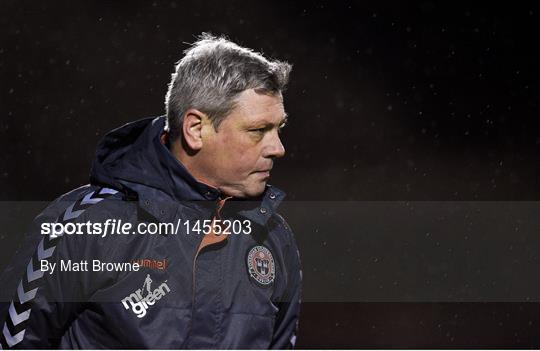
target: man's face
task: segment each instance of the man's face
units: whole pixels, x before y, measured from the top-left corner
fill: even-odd
[[[284,109],[281,94],[276,96],[256,93],[252,88],[243,92],[239,95],[235,109],[224,119],[216,132],[209,120],[205,121],[201,134],[203,145],[198,155],[200,168],[204,175],[205,181],[218,188],[226,195],[244,198],[259,196],[264,190],[273,166],[273,160],[284,155],[285,151],[280,139],[279,132],[285,123],[286,115]]]

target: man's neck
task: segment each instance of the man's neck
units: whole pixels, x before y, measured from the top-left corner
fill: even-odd
[[[180,141],[176,142],[170,142],[167,135],[164,138],[165,132],[161,139],[162,143],[169,149],[171,153],[187,170],[193,178],[199,182],[209,186],[218,189],[210,180],[207,180],[205,176],[199,173],[193,163],[194,162],[193,157],[187,154],[183,148]]]

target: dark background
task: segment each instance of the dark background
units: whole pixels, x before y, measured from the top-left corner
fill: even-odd
[[[232,1],[210,3],[170,1],[60,1],[56,2],[0,1],[0,201],[48,200],[88,182],[88,171],[96,143],[105,132],[131,120],[162,114],[167,83],[183,48],[203,31],[226,35],[241,44],[295,64],[285,101],[291,122],[283,134],[287,155],[274,169],[272,183],[287,191],[289,200],[351,200],[532,201],[540,199],[540,169],[537,160],[540,148],[538,41],[539,8],[525,3],[469,4],[427,2],[372,4],[324,1],[279,3],[274,2]],[[495,302],[484,303],[384,302],[306,302],[303,307],[298,346],[307,348],[440,347],[540,347],[540,307],[536,302]],[[354,265],[357,247],[333,234],[322,238],[295,226],[307,282],[340,276]],[[334,260],[327,247],[346,261],[341,272],[323,265]],[[3,233],[3,245],[17,241]],[[476,246],[490,249],[489,239]],[[530,243],[524,239],[520,244],[526,248]]]

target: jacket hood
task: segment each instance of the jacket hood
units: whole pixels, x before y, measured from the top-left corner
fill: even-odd
[[[214,201],[223,196],[218,189],[197,181],[189,172],[160,141],[160,137],[164,130],[165,122],[165,116],[154,118],[147,118],[126,124],[106,134],[104,138],[98,144],[94,161],[91,169],[90,180],[92,184],[109,187],[122,191],[129,198],[138,198],[148,188],[160,190],[178,201]],[[266,196],[273,200],[269,210],[273,210],[285,195],[282,191],[268,184],[265,192],[257,199],[249,199],[260,203]]]
[[[90,181],[95,184],[112,187],[131,195],[137,192],[133,189],[141,189],[141,186],[131,186],[128,184],[141,185],[160,190],[180,201],[203,200],[212,200],[219,197],[219,190],[196,181],[185,168],[160,141],[160,137],[164,129],[165,123],[164,116],[155,118],[147,118],[126,124],[106,134],[97,147],[96,154],[91,170]]]

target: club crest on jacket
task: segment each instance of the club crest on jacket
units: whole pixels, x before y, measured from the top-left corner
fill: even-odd
[[[254,279],[258,283],[264,286],[272,284],[275,278],[275,264],[273,256],[269,249],[264,246],[260,245],[251,248],[248,253],[247,258],[247,266],[250,277]]]

